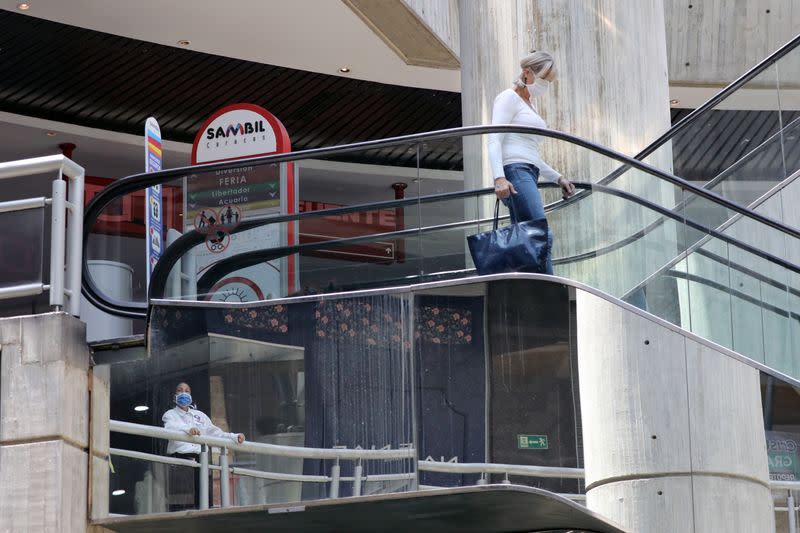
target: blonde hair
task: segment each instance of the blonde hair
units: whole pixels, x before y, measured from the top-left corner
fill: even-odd
[[[521,88],[525,87],[524,72],[524,68],[530,68],[537,77],[542,77],[547,75],[554,67],[554,61],[553,57],[550,53],[543,51],[533,51],[520,59],[520,66],[523,72],[520,75],[513,83],[516,87]]]

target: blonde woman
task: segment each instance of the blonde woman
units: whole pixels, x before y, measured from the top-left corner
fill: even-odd
[[[540,136],[507,132],[489,135],[489,155],[494,181],[496,195],[509,209],[512,223],[545,218],[542,200],[537,186],[539,177],[558,183],[565,197],[571,196],[576,192],[573,183],[544,162],[539,153]],[[544,96],[558,75],[552,55],[539,50],[524,57],[520,60],[521,74],[512,87],[503,91],[495,98],[492,116],[492,124],[508,124],[546,128],[546,124],[537,111],[534,99]],[[548,255],[546,273],[552,274],[552,262]]]

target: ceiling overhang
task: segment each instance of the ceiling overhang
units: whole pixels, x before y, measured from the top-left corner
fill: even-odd
[[[383,0],[342,0],[368,27],[408,65],[444,69],[459,70],[460,66],[459,58],[448,47],[405,2],[387,2]]]
[[[227,3],[209,0],[176,1],[140,0],[133,2],[122,0],[29,0],[30,8],[22,13],[17,8],[18,0],[0,0],[0,8],[38,18],[152,43],[230,58],[353,79],[373,81],[400,86],[452,91],[460,91],[460,71],[455,68],[429,68],[443,62],[447,48],[402,2],[376,2],[396,6],[383,12],[398,19],[389,20],[395,28],[387,27],[387,18],[361,1],[368,20],[373,20],[380,33],[376,33],[357,13],[340,0],[296,0],[286,1],[242,0]],[[347,74],[338,71],[342,66],[350,68]],[[410,42],[402,36],[405,32],[415,41]],[[402,58],[405,53],[409,63]]]

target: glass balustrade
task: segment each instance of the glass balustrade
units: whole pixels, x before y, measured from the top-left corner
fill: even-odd
[[[113,420],[140,424],[139,429],[162,425],[161,415],[172,406],[176,382],[189,382],[195,404],[225,431],[241,432],[261,450],[228,450],[227,503],[232,506],[287,503],[363,495],[378,495],[441,487],[461,487],[484,483],[514,483],[579,497],[585,494],[580,372],[578,348],[581,315],[592,312],[594,300],[583,289],[536,279],[469,279],[431,285],[285,299],[277,302],[225,303],[161,302],[152,306],[148,357],[111,366],[110,416]],[[107,476],[112,514],[148,514],[192,507],[196,467],[166,455],[166,441],[111,429],[111,471],[99,462]],[[796,480],[797,394],[794,388],[772,374],[760,374],[772,480]],[[708,264],[676,265],[669,277],[686,281],[680,300],[727,282],[718,258]],[[691,320],[709,335],[731,334],[745,327],[740,323],[731,326],[725,292],[702,296],[713,305],[711,312],[690,306]],[[332,460],[315,458],[309,449],[357,451],[410,449],[413,459]],[[210,454],[209,507],[223,507],[221,461],[218,448]],[[655,294],[656,281],[646,286],[648,305],[665,294]],[[725,254],[724,246],[705,247],[703,258]],[[265,449],[264,445],[282,445],[301,454]],[[703,365],[690,364],[688,378],[701,379],[696,373]],[[779,301],[747,302],[763,310]],[[674,357],[700,357],[692,350]],[[730,298],[748,299],[742,289]],[[706,281],[687,281],[688,273]],[[687,418],[698,405],[688,404]]]
[[[491,228],[494,199],[492,189],[463,190],[481,171],[459,157],[457,136],[410,143],[397,143],[306,159],[298,155],[292,162],[266,163],[268,170],[252,170],[254,163],[184,175],[163,184],[166,233],[161,235],[164,255],[151,275],[155,297],[241,302],[414,283],[475,275],[465,237]],[[795,318],[798,269],[792,261],[800,252],[796,236],[684,186],[647,167],[631,169],[625,179],[599,186],[602,176],[592,167],[573,177],[582,190],[575,197],[564,203],[555,184],[540,184],[555,238],[553,252],[555,274],[582,282],[620,298],[791,375],[800,375],[792,354],[799,336]],[[133,268],[133,300],[144,306],[147,263],[143,227],[134,223],[144,215],[143,192],[137,191],[119,198],[102,212],[89,239],[89,259],[123,263]],[[577,160],[611,158],[567,141],[550,139],[566,156]],[[361,187],[370,205],[346,206],[353,187]],[[298,194],[300,214],[283,214],[290,194]],[[294,192],[277,183],[278,176],[298,175]],[[215,196],[229,196],[228,182],[245,197],[238,203]],[[507,223],[507,210],[501,206],[502,224]]]

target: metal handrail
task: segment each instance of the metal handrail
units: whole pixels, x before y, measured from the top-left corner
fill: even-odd
[[[65,309],[74,316],[80,315],[80,303],[83,236],[84,169],[62,154],[47,156],[0,163],[0,179],[14,178],[57,171],[57,177],[52,181],[52,198],[39,197],[14,200],[0,203],[0,213],[20,211],[51,206],[50,271],[50,283],[25,283],[0,289],[0,299],[14,298],[36,295],[49,290],[49,304],[53,310]],[[63,180],[63,176],[68,177],[68,184]]]
[[[229,476],[235,474],[276,481],[330,483],[329,498],[338,498],[341,481],[353,482],[353,496],[360,496],[363,484],[368,482],[391,481],[410,481],[415,489],[420,489],[417,481],[418,471],[457,473],[481,473],[481,481],[485,484],[485,476],[492,473],[543,478],[569,478],[580,479],[584,477],[584,469],[520,465],[508,465],[489,463],[441,463],[417,460],[415,450],[411,447],[402,447],[398,449],[380,449],[312,448],[248,442],[240,443],[228,439],[204,436],[192,436],[180,431],[114,420],[109,420],[109,431],[141,436],[201,444],[200,462],[123,449],[109,448],[109,455],[200,469],[199,503],[201,509],[208,509],[208,470],[218,470],[221,474],[220,487],[222,508],[230,505]],[[266,455],[304,459],[335,459],[330,475],[289,474],[257,470],[229,465],[227,457],[229,449]],[[414,471],[391,474],[364,474],[362,460],[413,459]],[[340,460],[356,461],[353,476],[340,476]],[[209,445],[221,448],[219,465],[210,465],[208,449]]]
[[[242,444],[230,439],[198,435],[193,436],[181,431],[114,420],[109,420],[109,431],[168,440],[187,442],[201,445],[200,460],[196,465],[191,461],[177,463],[175,458],[169,459],[141,452],[111,449],[110,453],[134,458],[193,467],[200,469],[199,501],[201,509],[207,509],[209,492],[208,479],[208,470],[217,469],[221,472],[220,489],[222,506],[226,507],[230,504],[229,477],[231,473],[276,480],[297,481],[330,482],[330,498],[338,498],[341,481],[354,481],[354,495],[360,495],[363,468],[362,461],[379,460],[415,460],[416,454],[412,446],[395,449],[377,449],[317,448],[279,445],[246,441]],[[303,459],[334,460],[330,476],[312,476],[272,473],[230,466],[228,460],[228,449],[258,454]],[[340,476],[340,460],[356,461],[354,478]],[[219,457],[220,464],[216,467],[210,464],[208,449],[210,445],[221,449]],[[386,479],[403,479],[410,480],[416,485],[417,472],[380,476]]]
[[[341,460],[376,460],[407,459],[415,457],[414,448],[384,449],[366,449],[362,450],[338,448],[331,449],[302,447],[279,445],[246,441],[240,444],[229,439],[206,436],[191,436],[179,431],[169,430],[164,428],[144,425],[114,420],[110,420],[108,429],[113,432],[200,444],[258,454],[308,459]]]
[[[363,236],[343,238],[327,241],[277,247],[244,252],[218,261],[204,273],[198,281],[198,295],[205,295],[215,283],[226,275],[237,270],[297,253],[335,248],[342,245],[383,240],[389,240],[415,234],[473,226],[481,221],[466,221],[421,228],[412,228]],[[725,234],[684,218],[659,205],[627,192],[595,184],[575,182],[576,188],[593,190],[618,197],[643,206],[652,211],[677,221],[694,230],[705,233],[711,238],[717,239],[793,272],[800,274],[800,267],[792,263]],[[163,298],[166,285],[166,276],[172,267],[173,258],[186,251],[179,250],[167,257],[161,266],[162,270],[153,273],[150,297],[154,299]],[[630,237],[590,252],[552,260],[554,264],[562,264],[602,256],[626,245],[633,241]],[[260,227],[278,223],[270,218],[257,222]],[[743,267],[736,265],[740,271]]]
[[[418,471],[425,471],[445,473],[472,474],[500,474],[547,478],[560,478],[581,479],[585,478],[585,470],[581,468],[540,466],[532,465],[521,465],[490,463],[460,463],[425,461],[418,461]]]
[[[102,210],[118,196],[156,184],[161,184],[192,172],[205,172],[235,167],[243,165],[272,164],[314,157],[337,155],[368,149],[387,147],[429,140],[436,140],[488,133],[528,133],[562,140],[627,164],[715,203],[800,239],[800,231],[774,219],[748,209],[706,189],[701,188],[685,180],[605,147],[566,133],[539,128],[504,125],[489,126],[472,126],[410,135],[382,140],[370,141],[337,147],[315,149],[298,152],[246,159],[234,162],[209,164],[168,170],[156,173],[134,175],[114,182],[94,198],[87,208],[83,234],[88,237],[92,226]],[[361,205],[270,218],[271,222],[298,220],[308,217],[330,216],[334,214],[401,206],[459,197],[486,195],[487,188],[470,191]],[[147,302],[121,302],[105,295],[101,297],[84,260],[84,275],[83,292],[91,302],[111,313],[134,318],[146,317]],[[180,237],[166,250],[153,273],[153,279],[161,266],[159,275],[165,277],[171,268],[165,266],[177,247],[186,249],[199,243],[203,236],[192,233]],[[242,223],[233,232],[245,230],[255,226]]]
[[[368,453],[362,458],[374,458],[374,452],[403,452],[405,458],[407,453],[415,453],[411,447],[398,450],[355,450],[311,448],[284,446],[255,443],[257,451],[232,441],[212,437],[190,436],[184,433],[156,427],[111,420],[110,431],[142,436],[216,445],[220,445],[223,451],[220,457],[225,457],[224,464],[217,466],[209,464],[206,450],[200,462],[114,448],[109,449],[110,455],[126,457],[148,461],[201,469],[201,491],[200,497],[201,509],[208,508],[208,470],[220,470],[222,478],[220,483],[222,508],[230,506],[229,475],[233,474],[277,481],[323,483],[331,483],[330,498],[339,497],[339,483],[343,481],[353,482],[353,496],[361,496],[361,487],[365,482],[416,480],[417,472],[409,473],[365,475],[359,462],[353,476],[340,476],[338,461],[333,467],[330,475],[290,474],[257,470],[227,465],[227,448],[239,447],[242,451],[292,457],[299,457],[293,453],[286,456],[286,448],[296,448],[291,452],[302,451],[305,458],[321,458],[320,453],[329,459],[334,454],[349,451],[361,454]],[[489,463],[457,463],[415,459],[416,471],[455,474],[480,474],[479,485],[488,483],[487,475],[492,474],[505,476],[503,483],[510,483],[508,476],[516,476],[540,478],[585,479],[585,468]],[[788,511],[791,516],[795,509],[793,493],[800,491],[800,482],[770,480],[769,485],[771,491],[787,491],[787,508],[772,505],[776,512]],[[585,500],[586,494],[579,493],[566,495],[575,500]],[[418,490],[442,488],[437,486],[414,484]],[[794,523],[790,515],[790,525]]]

